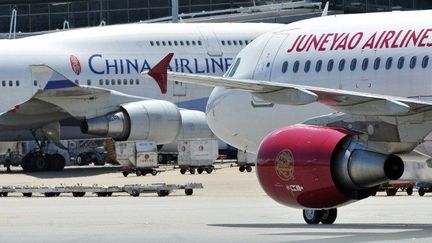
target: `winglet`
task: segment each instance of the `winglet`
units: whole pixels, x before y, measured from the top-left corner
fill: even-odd
[[[151,69],[146,73],[153,78],[157,83],[159,86],[163,95],[167,92],[167,68],[173,57],[174,53],[170,53],[166,56],[157,64]]]
[[[39,88],[40,89],[45,90],[49,90],[69,88],[78,86],[78,85],[61,74],[54,70],[50,67],[46,65],[32,65],[29,67],[31,67],[33,79],[37,80]]]
[[[323,10],[321,17],[327,16],[328,14],[329,5],[329,1],[327,1]]]

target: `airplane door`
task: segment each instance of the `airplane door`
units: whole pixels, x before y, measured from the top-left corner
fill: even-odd
[[[253,78],[259,80],[271,80],[271,74],[273,63],[282,44],[289,35],[285,33],[276,33],[268,39],[268,41],[263,51],[262,52],[254,72]]]
[[[177,82],[173,82],[173,96],[186,96],[186,92],[187,88],[185,83],[179,82],[175,81]]]
[[[199,30],[204,41],[203,41],[205,46],[207,50],[207,54],[210,56],[222,56],[222,51],[219,45],[219,42],[216,36],[216,35],[210,27],[209,27],[201,26],[203,27],[198,27],[198,31]]]

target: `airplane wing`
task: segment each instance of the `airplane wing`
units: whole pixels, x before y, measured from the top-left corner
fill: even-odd
[[[38,82],[38,89],[34,95],[28,100],[14,106],[10,110],[0,114],[0,125],[16,128],[30,128],[33,126],[37,127],[41,124],[46,124],[50,122],[72,117],[80,119],[100,116],[118,109],[119,105],[130,102],[144,99],[141,97],[137,97],[106,89],[90,86],[79,85],[68,79],[48,66],[44,65],[31,65],[32,77]]]
[[[335,110],[349,114],[358,115],[377,115],[388,116],[414,114],[432,108],[432,102],[422,101],[417,99],[382,95],[342,90],[289,84],[265,81],[253,80],[246,80],[223,77],[219,77],[191,74],[168,72],[168,80],[189,83],[211,86],[219,86],[227,88],[240,89],[249,91],[256,96],[269,102],[278,104],[299,105],[308,104],[314,102],[318,102],[328,106]]]

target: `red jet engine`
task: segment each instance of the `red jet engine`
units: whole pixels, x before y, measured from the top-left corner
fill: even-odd
[[[269,134],[261,143],[257,157],[257,175],[262,187],[269,196],[278,202],[287,206],[298,208],[323,209],[333,208],[350,202],[368,197],[374,192],[377,186],[389,180],[399,179],[404,170],[404,163],[397,155],[389,155],[373,152],[357,140],[355,135],[349,131],[337,128],[303,125],[295,125],[279,129]]]

